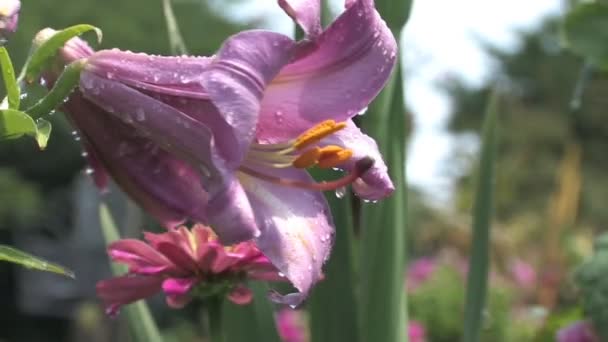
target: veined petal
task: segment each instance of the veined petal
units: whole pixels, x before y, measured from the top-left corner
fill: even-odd
[[[122,276],[98,282],[96,286],[97,295],[102,299],[106,308],[106,313],[113,316],[117,314],[121,306],[132,303],[138,300],[147,298],[161,291],[161,285],[163,281],[162,277],[148,276]]]
[[[278,0],[279,4],[283,9],[303,30],[309,38],[313,39],[320,34],[322,29],[321,24],[321,4],[320,0]]]
[[[200,79],[202,74],[213,59],[212,57],[185,56],[155,56],[142,53],[135,53],[113,49],[99,51],[90,57],[87,63],[88,70],[110,80],[116,80],[134,87],[149,91],[182,97],[200,99],[209,99],[201,84]]]
[[[93,176],[98,186],[104,186],[106,181],[106,172],[142,207],[167,227],[178,225],[187,218],[203,222],[206,218],[205,207],[208,193],[202,188],[199,174],[187,163],[175,158],[148,138],[134,133],[132,128],[122,121],[110,115],[97,106],[83,99],[79,92],[75,92],[64,106],[67,116],[79,130],[88,152],[88,158],[96,162],[90,164],[93,168]]]
[[[285,67],[267,88],[259,117],[257,138],[264,142],[278,142],[293,138],[315,124],[327,119],[344,121],[352,117],[368,105],[386,83],[396,62],[397,45],[391,32],[373,6],[373,1],[359,0],[354,3],[314,41],[308,44],[301,45],[294,61]]]
[[[152,275],[167,271],[174,269],[173,264],[166,258],[149,245],[139,240],[133,239],[123,239],[112,243],[108,247],[108,253],[113,261],[123,263],[129,265],[129,272],[140,274]]]
[[[256,213],[256,218],[262,234],[256,240],[256,244],[263,254],[268,257],[278,270],[301,292],[284,296],[275,296],[275,300],[292,305],[297,305],[305,299],[312,286],[322,278],[322,266],[328,257],[333,242],[334,230],[332,219],[323,193],[281,186],[259,180],[247,175],[239,174],[239,178],[245,188]],[[272,176],[310,182],[311,178],[305,171],[292,169],[264,169],[263,172]]]
[[[394,191],[394,186],[390,178],[386,165],[383,160],[377,145],[375,141],[370,137],[366,135],[349,119],[346,127],[331,136],[324,139],[320,145],[337,145],[353,151],[353,156],[345,163],[337,167],[349,171],[353,169],[355,164],[364,157],[370,157],[374,159],[374,165],[360,178],[353,183],[353,189],[358,196],[367,200],[379,200],[388,196]]]
[[[213,61],[201,76],[201,83],[209,95],[211,101],[220,112],[225,121],[238,133],[237,142],[241,154],[235,163],[228,162],[227,167],[234,168],[239,165],[247,152],[254,136],[262,99],[266,86],[292,58],[296,45],[290,38],[280,34],[261,30],[251,30],[242,32],[231,37],[225,42]]]

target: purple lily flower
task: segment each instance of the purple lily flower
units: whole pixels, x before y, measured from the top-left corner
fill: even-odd
[[[352,184],[354,191],[364,199],[377,200],[389,195],[394,189],[374,140],[362,133],[350,119],[367,106],[384,86],[396,61],[396,41],[375,9],[373,0],[348,0],[345,12],[323,31],[320,25],[320,0],[280,0],[279,5],[308,33],[303,41],[297,42],[281,34],[260,30],[245,31],[230,37],[213,57],[161,57],[114,50],[86,53],[81,41],[72,41],[64,50],[64,60],[87,57],[88,62],[81,76],[80,91],[73,103],[68,102],[67,111],[86,141],[98,183],[103,183],[106,171],[146,209],[167,225],[173,225],[187,219],[210,224],[225,244],[256,238],[256,244],[301,293],[275,297],[275,301],[298,305],[322,275],[322,265],[329,256],[334,234],[333,222],[322,192]],[[342,169],[348,172],[342,179],[315,183],[305,170],[313,166]]]
[[[0,42],[7,40],[10,35],[16,31],[18,23],[18,18],[20,10],[21,4],[19,0],[3,0],[0,4]]]

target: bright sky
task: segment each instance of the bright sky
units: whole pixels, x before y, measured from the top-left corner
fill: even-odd
[[[494,70],[491,62],[480,46],[479,41],[486,41],[499,47],[516,48],[516,31],[535,28],[543,17],[561,12],[561,0],[458,0],[415,0],[410,20],[405,29],[402,43],[406,74],[406,99],[408,107],[414,114],[415,130],[408,157],[408,177],[410,183],[420,188],[432,199],[444,202],[448,199],[452,191],[454,167],[445,162],[456,145],[476,149],[476,140],[465,137],[453,137],[444,131],[450,107],[449,99],[435,86],[448,76],[462,77],[471,84],[478,84]],[[292,23],[273,1],[273,6],[268,6],[269,0],[252,0],[245,6],[240,2],[237,16],[249,17],[265,14],[270,28],[289,34],[293,31]],[[341,8],[341,0],[335,0],[336,9]]]

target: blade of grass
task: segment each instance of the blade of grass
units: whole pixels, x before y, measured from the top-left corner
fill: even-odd
[[[489,246],[493,198],[495,157],[498,139],[497,137],[498,95],[495,89],[489,100],[483,125],[481,153],[477,178],[477,186],[473,208],[472,247],[469,263],[469,271],[467,279],[464,331],[463,342],[475,342],[479,341],[481,329],[483,325],[483,313],[486,303],[489,266]]]
[[[144,301],[140,301],[126,306],[122,309],[122,313],[127,319],[133,341],[140,342],[162,342],[162,338],[154,320],[147,305]],[[99,208],[99,213],[102,230],[103,235],[107,244],[120,239],[119,232],[108,208],[105,204],[101,204]],[[115,275],[121,275],[126,273],[127,269],[125,265],[111,264],[112,270]]]
[[[404,285],[404,274],[406,259],[406,200],[407,190],[405,176],[405,147],[406,135],[404,102],[400,65],[398,65],[393,80],[393,87],[384,90],[394,94],[381,97],[376,101],[391,101],[387,103],[378,103],[370,108],[371,112],[363,116],[363,125],[379,132],[385,127],[381,135],[374,135],[385,158],[396,189],[392,196],[376,204],[366,204],[362,206],[363,220],[361,246],[361,309],[361,341],[407,342],[407,322],[406,299]],[[387,113],[376,112],[386,108]],[[378,120],[387,120],[379,123]]]
[[[0,260],[15,263],[30,269],[32,269],[54,273],[75,279],[75,274],[70,270],[60,265],[48,261],[6,245],[0,245]]]

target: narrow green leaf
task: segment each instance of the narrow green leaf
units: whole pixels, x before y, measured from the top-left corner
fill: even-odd
[[[23,112],[11,109],[0,110],[0,140],[18,138],[26,134],[32,136],[36,136],[37,130],[36,124],[30,116]]]
[[[142,300],[126,306],[122,309],[122,313],[127,319],[133,341],[138,342],[162,342],[162,337],[146,303]],[[100,221],[104,237],[107,244],[120,239],[120,235],[109,210],[105,204],[101,204],[99,208]],[[126,266],[112,263],[111,267],[114,274],[118,276],[127,272]]]
[[[373,131],[388,166],[390,175],[395,185],[395,192],[389,198],[374,204],[369,203],[362,206],[363,220],[361,244],[361,280],[360,341],[407,342],[407,322],[406,299],[404,287],[404,274],[406,262],[406,204],[407,188],[405,178],[405,156],[406,128],[401,68],[399,64],[391,84],[384,91],[393,93],[380,96],[363,118],[364,131]]]
[[[50,122],[44,119],[40,118],[36,122],[37,129],[35,138],[37,142],[40,149],[43,150],[46,148],[49,139],[51,134],[52,126]]]
[[[483,325],[483,313],[486,303],[489,266],[489,245],[493,200],[495,155],[498,141],[497,135],[498,97],[496,89],[492,94],[487,105],[486,114],[483,126],[481,153],[477,178],[477,186],[474,200],[471,253],[469,261],[469,270],[467,281],[465,309],[464,342],[475,342],[479,341],[481,329]]]
[[[5,245],[0,245],[0,260],[11,262],[21,265],[27,268],[54,273],[73,278],[75,278],[75,274],[70,270],[62,266],[32,255],[27,253]]]
[[[258,282],[252,282],[247,286],[254,292],[254,298],[251,304],[247,305],[236,305],[228,301],[224,301],[223,316],[224,334],[225,342],[248,342],[253,341],[276,342],[280,342],[281,340],[278,334],[275,322],[273,305],[268,298],[269,287],[264,283]]]
[[[36,79],[49,62],[56,54],[59,49],[64,46],[67,41],[88,31],[93,31],[96,33],[99,43],[102,38],[102,32],[100,29],[88,24],[80,24],[58,31],[36,48],[28,59],[19,78],[20,81],[24,79],[30,82]]]
[[[608,3],[604,2],[585,2],[576,6],[566,17],[563,23],[562,30],[562,35],[567,46],[576,53],[585,57],[601,68],[608,69]]]
[[[25,111],[34,118],[37,118],[51,113],[62,104],[63,104],[73,90],[78,86],[81,72],[85,64],[84,61],[79,60],[68,65],[63,71],[51,90],[50,90],[48,94],[31,107]]]
[[[2,75],[4,82],[7,94],[9,107],[11,109],[19,109],[20,99],[20,90],[16,80],[15,74],[11,59],[6,48],[0,46],[0,64],[2,71]]]
[[[358,309],[354,285],[356,281],[353,250],[354,244],[354,233],[352,203],[349,192],[341,200],[331,193],[327,195],[336,228],[336,235],[331,257],[324,268],[325,274],[325,279],[317,284],[309,301],[311,337],[311,342],[325,342],[344,341],[355,342],[359,341],[358,322]],[[319,175],[321,179],[328,179],[332,176]]]
[[[185,43],[182,35],[180,31],[178,23],[173,10],[171,0],[163,0],[163,12],[165,17],[168,33],[171,52],[174,55],[183,55],[188,54],[188,50]]]

